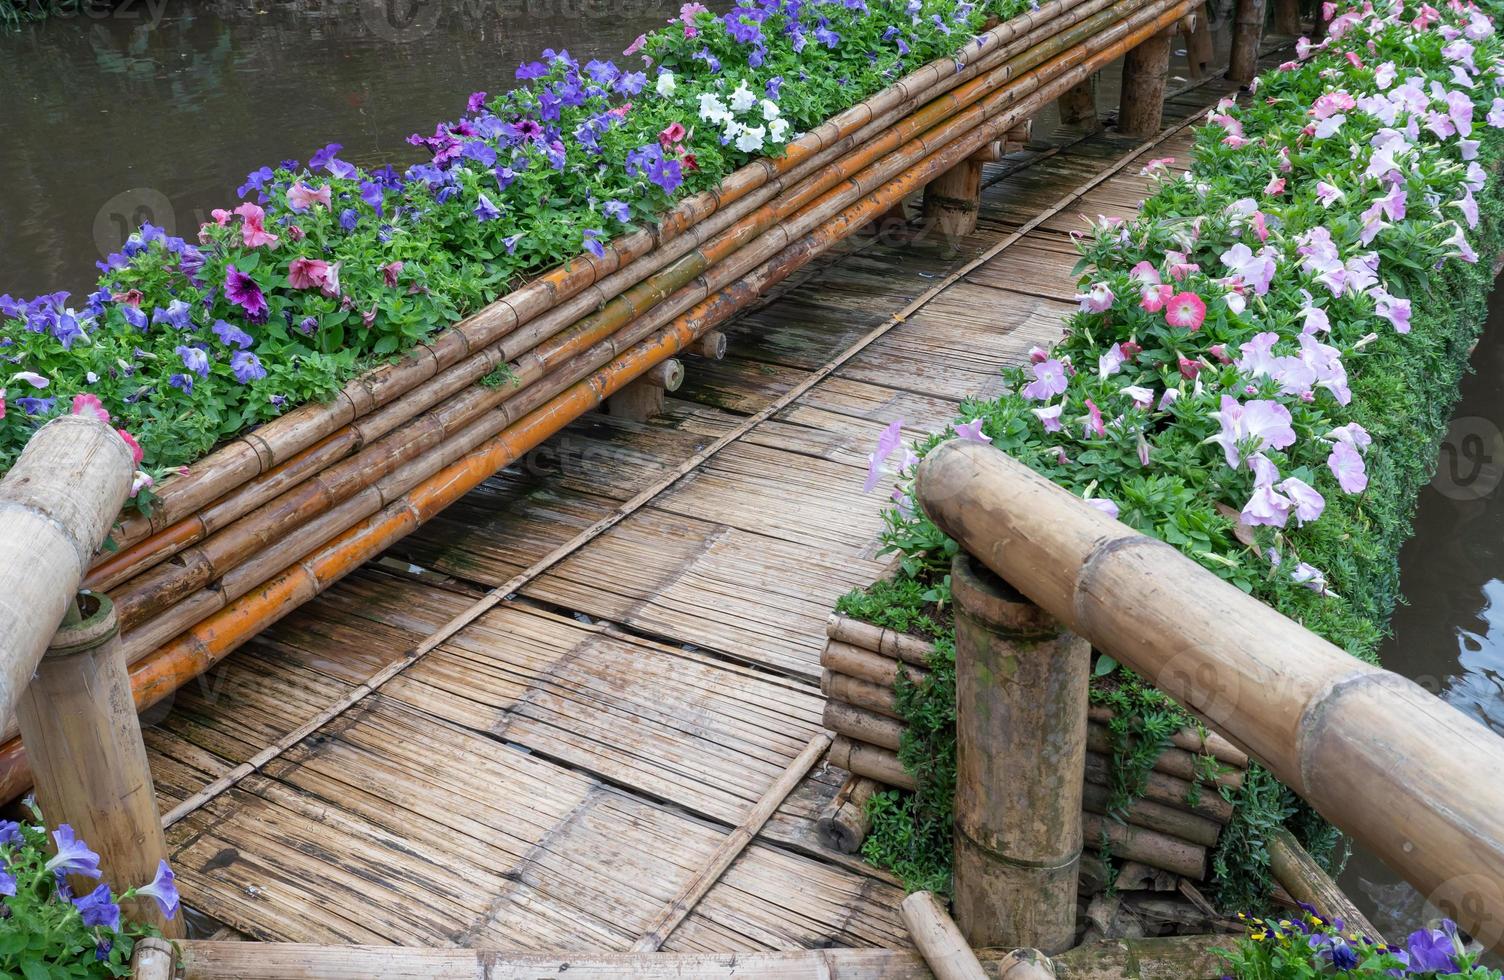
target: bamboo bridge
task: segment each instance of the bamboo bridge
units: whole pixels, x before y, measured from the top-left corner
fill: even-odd
[[[153,709],[141,721],[156,804],[195,938],[186,948],[188,976],[927,976],[896,879],[825,842],[814,826],[847,777],[826,762],[820,656],[835,599],[879,576],[880,501],[862,491],[868,448],[895,417],[912,436],[947,425],[964,398],[998,391],[999,369],[1056,340],[1076,294],[1074,233],[1100,214],[1130,214],[1151,187],[1140,171],[1149,158],[1187,157],[1190,122],[1237,86],[1218,77],[1174,89],[1145,137],[1097,129],[1085,112],[986,165],[975,229],[959,237],[890,219],[834,248],[683,359],[683,378],[664,376],[646,411],[591,412]],[[1101,959],[1057,957],[1060,976],[1120,976],[1133,951],[1119,943]],[[991,564],[985,530],[952,513],[946,525],[976,557]],[[1020,565],[1012,583],[1068,623],[1057,597],[1035,595]],[[1104,71],[1100,105],[1115,104],[1116,72]],[[1201,948],[1197,976],[1221,974]],[[1277,759],[1282,749],[1266,740],[1259,757]],[[1179,52],[1171,74],[1190,74]],[[994,974],[1006,961],[983,955]]]

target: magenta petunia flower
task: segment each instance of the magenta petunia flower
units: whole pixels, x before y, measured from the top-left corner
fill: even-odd
[[[328,280],[330,266],[327,261],[300,257],[290,262],[288,275],[289,285],[296,289],[308,289],[321,288]]]

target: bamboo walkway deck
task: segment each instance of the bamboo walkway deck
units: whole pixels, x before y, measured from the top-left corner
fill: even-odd
[[[953,253],[941,243],[854,243],[728,329],[731,353],[718,364],[687,358],[688,379],[663,417],[642,425],[593,414],[467,497],[415,536],[272,629],[182,692],[146,733],[164,813],[304,725],[473,604],[728,435],[736,436],[673,486],[479,616],[370,695],[174,825],[168,835],[185,900],[205,927],[269,940],[606,951],[631,948],[820,729],[819,657],[825,619],[838,595],[878,574],[879,496],[862,494],[866,455],[882,427],[900,416],[914,435],[951,420],[961,398],[998,389],[997,368],[1054,339],[1073,295],[1071,232],[1088,216],[1132,211],[1148,186],[1127,143],[1098,136],[1055,150],[1032,150],[992,170],[979,232]],[[825,946],[907,946],[895,881],[816,842],[812,821],[843,775],[816,768],[664,943],[664,950],[726,952]],[[963,266],[1054,207],[1060,210],[951,284],[816,384],[811,375]],[[1182,121],[1228,91],[1216,82],[1173,99],[1166,124]],[[1189,140],[1182,132],[1144,156],[1185,156]],[[1121,169],[1077,200],[1069,192],[1117,165]]]

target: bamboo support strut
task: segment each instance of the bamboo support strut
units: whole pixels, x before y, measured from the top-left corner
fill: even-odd
[[[744,433],[777,413],[925,306],[951,284],[1022,240],[1026,235],[1174,134],[1173,130],[1129,150],[1101,172],[1064,194],[1060,200],[944,279],[938,281],[903,308],[773,402],[689,458],[681,467],[654,483],[530,567],[481,598],[422,641],[408,655],[378,671],[307,724],[207,786],[163,818],[167,826],[252,773],[349,708],[517,590],[629,516]],[[308,598],[416,525],[415,513],[387,531],[363,525],[346,532],[344,545],[315,562],[310,558],[259,586],[261,599],[255,604],[233,604],[167,649],[163,649],[133,670],[132,682],[138,708],[152,704],[186,680],[207,670],[255,632],[286,613],[279,599]],[[30,780],[21,745],[15,739],[0,747],[0,799],[14,798]],[[1121,44],[1114,44],[1060,79],[1067,87],[1121,53]],[[446,474],[429,478],[426,483],[456,497],[468,490],[475,478]],[[302,576],[332,567],[338,570],[324,580],[300,581]],[[1159,16],[1168,22],[1183,11],[1184,4],[1178,4]],[[1055,97],[1055,89],[1047,87],[1038,95],[1038,106]],[[884,208],[908,191],[903,189],[878,203]]]
[[[908,894],[901,904],[901,914],[912,940],[937,980],[986,980],[986,974],[981,963],[954,922],[934,895],[926,890]]]
[[[1192,562],[1171,546],[1128,529],[994,448],[952,441],[934,449],[919,466],[918,493],[926,512],[965,550],[1074,630],[1197,713],[1260,761],[1332,823],[1372,850],[1436,905],[1489,947],[1504,947],[1504,789],[1477,774],[1504,771],[1504,739],[1407,679],[1363,663]]]
[[[1342,920],[1346,930],[1356,932],[1378,942],[1385,942],[1384,937],[1351,901],[1288,831],[1281,828],[1271,832],[1268,842],[1270,869],[1275,879],[1294,898],[1314,907],[1324,918]]]
[[[678,895],[656,915],[648,928],[632,946],[632,951],[641,953],[657,951],[694,908],[699,901],[751,843],[768,820],[830,746],[831,738],[823,733],[817,733],[762,796],[741,823],[718,846],[710,862],[693,876],[681,889]]]
[[[879,787],[877,781],[855,775],[848,777],[831,801],[821,811],[816,822],[817,832],[822,842],[833,849],[845,853],[857,853],[870,830],[871,821],[866,811],[868,802]]]
[[[132,478],[133,462],[126,443],[107,425],[89,416],[67,416],[55,419],[37,430],[0,484],[0,718],[10,716],[76,594],[93,552],[103,541],[126,498]]]

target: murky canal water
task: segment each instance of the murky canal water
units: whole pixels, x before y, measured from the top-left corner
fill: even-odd
[[[408,133],[460,115],[469,92],[510,88],[517,65],[547,48],[567,48],[579,58],[616,56],[632,38],[678,12],[676,0],[192,0],[117,0],[108,15],[59,17],[0,36],[0,292],[28,296],[60,288],[87,293],[97,274],[93,262],[118,247],[128,229],[147,219],[188,237],[254,168],[291,158],[302,160],[329,141],[344,144],[342,157],[360,165],[416,162],[422,154],[404,141]]]
[[[1402,591],[1409,601],[1393,615],[1393,635],[1380,652],[1385,666],[1414,680],[1499,733],[1504,735],[1504,432],[1504,293],[1496,287],[1490,303],[1488,326],[1471,361],[1476,373],[1464,380],[1461,398],[1439,457],[1436,475],[1421,495],[1412,538],[1401,553]],[[1341,882],[1345,890],[1389,937],[1398,937],[1436,913],[1426,908],[1423,898],[1369,854],[1356,853]],[[1374,805],[1382,805],[1382,787],[1374,787]],[[1495,779],[1500,774],[1480,773],[1478,778]]]

